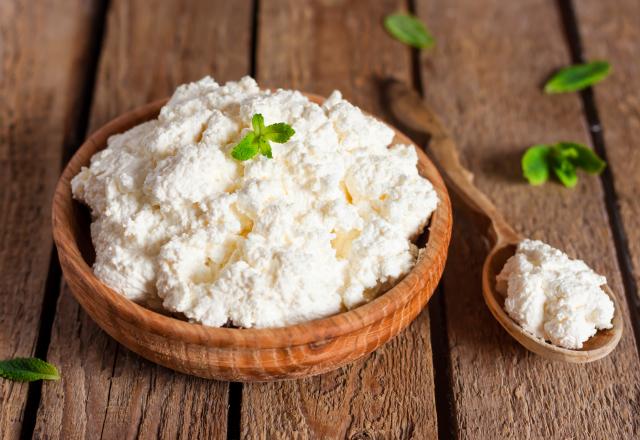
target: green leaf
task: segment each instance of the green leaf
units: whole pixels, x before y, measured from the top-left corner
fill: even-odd
[[[579,156],[578,150],[574,147],[579,144],[568,142],[561,142],[553,145],[552,148],[554,157],[558,158],[560,160],[568,160],[572,162]]]
[[[599,174],[606,168],[606,162],[603,160],[591,149],[582,144],[570,142],[561,142],[556,145],[557,148],[565,151],[569,150],[574,152],[573,156],[570,160],[575,166],[580,168],[591,174]]]
[[[258,114],[254,114],[252,118],[252,122],[253,130],[256,136],[260,136],[265,128],[264,123],[264,119],[262,114],[256,113]]]
[[[577,183],[578,180],[576,172],[576,168],[574,164],[568,159],[561,156],[563,155],[555,155],[553,151],[550,156],[551,162],[551,166],[556,176],[565,187],[573,188]]]
[[[8,360],[0,361],[0,377],[16,381],[29,382],[39,380],[57,380],[61,378],[55,366],[37,358],[15,358]]]
[[[232,149],[231,153],[232,157],[238,160],[243,161],[253,158],[259,153],[271,159],[272,157],[272,151],[270,141],[281,143],[287,142],[295,133],[292,127],[285,123],[278,123],[272,124],[267,127],[264,126],[264,119],[262,114],[257,113],[253,115],[252,120],[253,131],[249,131],[243,139]]]
[[[591,149],[581,144],[573,142],[560,142],[553,145],[536,145],[528,149],[523,156],[522,161],[523,173],[531,185],[539,185],[547,181],[549,176],[549,169],[551,169],[560,182],[568,187],[574,187],[578,180],[576,169],[581,168],[592,174],[600,174],[607,164]]]
[[[429,32],[423,22],[416,17],[411,15],[399,13],[388,15],[384,20],[384,25],[389,34],[401,42],[419,49],[429,48],[435,44],[435,40]]]
[[[263,156],[267,156],[266,157],[271,159],[272,157],[272,152],[271,147],[268,140],[262,137],[258,139],[258,141],[260,152]]]
[[[549,177],[549,171],[548,156],[551,150],[551,147],[547,145],[536,145],[527,149],[521,160],[523,175],[531,185],[540,185],[546,182]]]
[[[266,127],[262,134],[265,138],[271,141],[278,143],[284,143],[288,141],[295,133],[294,129],[289,125],[285,123],[276,123],[270,125]]]
[[[570,66],[560,69],[546,84],[544,89],[545,93],[552,94],[578,91],[590,86],[604,79],[610,73],[611,67],[609,63],[605,61],[594,61],[589,63]]]
[[[252,158],[258,154],[259,150],[259,146],[254,142],[255,136],[253,132],[249,132],[231,151],[231,156],[235,159],[240,161],[244,161]]]

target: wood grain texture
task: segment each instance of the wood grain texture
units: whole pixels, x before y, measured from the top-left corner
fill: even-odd
[[[632,266],[636,288],[640,285],[640,199],[637,194],[640,189],[640,151],[637,146],[637,135],[640,130],[640,66],[637,61],[640,57],[640,3],[632,1],[600,2],[588,0],[574,3],[581,33],[584,56],[589,59],[604,59],[612,64],[613,72],[610,78],[594,87],[594,91],[607,150],[608,164],[614,176],[615,186],[618,197],[618,206],[620,210],[631,253]],[[639,297],[636,304],[640,304]]]
[[[347,438],[351,439],[388,438],[409,439],[437,438],[435,422],[435,406],[432,393],[433,370],[430,357],[423,354],[431,352],[428,314],[426,309],[405,331],[379,350],[359,361],[334,372],[308,379],[279,383],[245,384],[243,392],[241,429],[243,438],[291,439],[296,438],[330,439]]]
[[[246,384],[243,391],[241,428],[243,438],[437,438],[430,336],[428,314],[424,311],[410,327],[386,345],[362,361],[332,373],[300,381],[277,384]],[[379,80],[391,76],[408,82],[412,80],[410,50],[386,36],[381,24],[384,15],[406,6],[403,1],[346,1],[342,0],[309,2],[265,0],[260,2],[257,66],[257,80],[265,87],[282,86],[296,88],[325,95],[339,88],[347,99],[378,116],[387,117],[380,101]],[[296,28],[296,38],[291,37],[291,28]]]
[[[552,182],[537,188],[529,187],[520,176],[519,158],[527,146],[566,139],[589,143],[578,95],[571,94],[552,97],[541,94],[541,85],[554,68],[570,63],[558,13],[553,2],[535,0],[521,1],[452,2],[441,0],[417,1],[417,13],[426,20],[438,40],[435,50],[422,55],[422,76],[427,102],[442,116],[460,147],[464,163],[476,176],[476,184],[489,195],[514,227],[525,235],[545,241],[583,259],[597,271],[605,274],[623,309],[625,332],[618,348],[606,359],[587,365],[572,365],[549,362],[524,350],[494,321],[482,302],[480,269],[487,250],[486,244],[459,208],[455,217],[456,227],[444,281],[456,424],[460,438],[636,438],[639,433],[640,376],[637,354],[631,331],[599,180],[585,176],[573,191]]]
[[[224,438],[226,434],[228,384],[183,376],[143,360],[120,346],[98,328],[73,299],[66,285],[61,294],[48,357],[61,366],[63,381],[44,389],[36,427],[36,436],[55,438],[112,438],[125,437],[162,438],[191,437]],[[237,78],[249,72],[252,5],[248,0],[234,2],[220,1],[134,1],[112,0],[110,6],[91,115],[90,131],[122,112],[154,99],[169,95],[178,84],[210,74],[220,81]]]
[[[28,1],[4,1],[0,3],[0,359],[33,355],[40,326],[40,317],[52,246],[50,222],[48,213],[63,154],[65,139],[74,131],[90,36],[90,27],[96,7],[92,1],[64,1],[50,0],[35,3]],[[21,429],[28,385],[0,379],[0,439],[18,438]]]

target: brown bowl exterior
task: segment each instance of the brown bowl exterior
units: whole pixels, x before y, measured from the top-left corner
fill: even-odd
[[[234,381],[265,381],[298,378],[323,373],[337,368],[370,353],[392,338],[411,323],[424,307],[435,289],[444,269],[452,227],[451,205],[443,180],[432,163],[417,146],[419,172],[430,180],[438,193],[439,204],[431,219],[429,238],[414,268],[394,287],[374,300],[353,310],[310,322],[281,328],[254,329],[215,328],[186,322],[151,311],[123,297],[96,278],[80,250],[80,243],[90,242],[88,227],[77,218],[79,204],[72,199],[70,181],[89,161],[92,155],[106,146],[107,138],[157,116],[166,98],[128,112],[108,123],[90,136],[73,157],[65,169],[57,185],[53,203],[53,233],[65,279],[78,302],[100,327],[124,346],[153,362],[184,373],[207,378]],[[396,142],[414,144],[404,135],[396,130]],[[313,101],[322,102],[323,98],[307,94]]]

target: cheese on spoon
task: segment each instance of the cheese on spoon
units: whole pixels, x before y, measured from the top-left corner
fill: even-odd
[[[506,295],[505,309],[512,318],[529,333],[562,347],[572,349],[581,349],[584,343],[599,330],[612,328],[612,321],[614,313],[614,304],[601,287],[606,284],[606,278],[596,273],[582,261],[570,259],[565,253],[540,241],[526,239],[519,243],[515,255],[510,258],[497,278],[497,290]]]

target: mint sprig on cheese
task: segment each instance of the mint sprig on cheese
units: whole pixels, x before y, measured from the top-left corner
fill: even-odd
[[[245,136],[231,151],[231,156],[235,159],[241,161],[245,161],[254,157],[259,153],[268,158],[272,158],[272,152],[270,142],[283,143],[287,142],[295,133],[294,129],[289,125],[285,123],[275,123],[265,127],[263,115],[258,113],[253,115],[252,120],[252,124],[253,130],[248,132]]]

